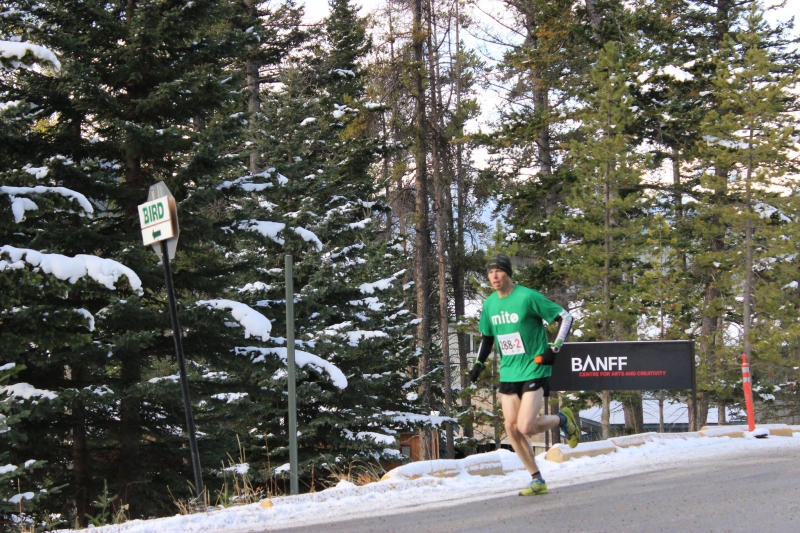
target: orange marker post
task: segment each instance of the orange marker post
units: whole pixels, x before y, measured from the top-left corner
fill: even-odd
[[[750,370],[746,354],[742,354],[742,372],[743,384],[745,399],[748,422],[749,431],[752,432],[755,430],[755,423],[751,381]]]

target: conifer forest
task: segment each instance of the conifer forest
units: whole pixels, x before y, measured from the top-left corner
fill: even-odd
[[[172,271],[205,487],[212,503],[230,504],[236,480],[246,479],[255,492],[288,493],[287,353],[285,257],[293,256],[298,462],[301,493],[328,487],[343,473],[369,477],[409,460],[396,446],[399,433],[418,433],[423,456],[462,457],[496,441],[472,430],[479,424],[498,427],[499,413],[477,405],[476,396],[491,394],[493,374],[469,384],[479,305],[490,292],[484,268],[486,256],[501,251],[514,258],[514,281],[539,290],[574,315],[572,341],[693,340],[698,390],[694,428],[705,424],[709,409],[742,406],[741,354],[750,359],[759,417],[776,423],[800,416],[800,84],[800,40],[793,20],[771,16],[771,6],[755,0],[378,0],[331,0],[323,17],[293,0],[0,0],[0,529],[37,531],[170,515],[196,497],[163,266],[151,247],[143,245],[138,210],[152,185],[163,181],[176,199],[180,230]],[[642,432],[642,397],[664,391],[561,393],[559,401],[576,409],[622,401],[627,431]],[[674,400],[693,403],[686,391],[667,391]]]

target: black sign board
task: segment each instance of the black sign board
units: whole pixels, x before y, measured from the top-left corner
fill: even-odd
[[[550,389],[555,391],[614,390],[682,390],[694,388],[694,344],[690,341],[643,341],[639,342],[609,342],[565,343],[556,357],[550,382]]]

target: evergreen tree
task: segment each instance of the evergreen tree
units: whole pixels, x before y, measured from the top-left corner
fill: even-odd
[[[308,54],[290,60],[280,77],[281,85],[262,92],[263,136],[255,145],[260,160],[270,165],[262,173],[246,175],[220,185],[240,209],[228,212],[225,227],[237,235],[239,253],[253,265],[230,290],[231,296],[274,319],[272,337],[264,342],[235,348],[238,355],[249,355],[257,370],[248,381],[262,392],[250,395],[249,416],[238,416],[233,428],[239,433],[252,461],[263,465],[267,476],[288,459],[288,437],[286,429],[285,373],[281,370],[285,339],[277,336],[284,331],[283,255],[292,254],[294,265],[296,348],[319,358],[316,364],[298,370],[297,400],[301,483],[307,488],[342,465],[394,458],[397,451],[387,446],[393,432],[408,426],[403,413],[413,410],[401,386],[408,381],[404,371],[413,354],[407,332],[412,325],[401,288],[405,256],[399,242],[381,238],[380,218],[386,208],[375,198],[377,189],[369,170],[379,149],[379,139],[371,137],[369,106],[365,104],[362,60],[369,48],[364,22],[349,1],[334,2],[320,34],[307,46]],[[345,374],[334,380],[318,369],[331,365]],[[248,376],[240,374],[235,378],[246,383]],[[262,455],[266,438],[269,456]]]
[[[582,302],[577,323],[586,340],[616,341],[636,339],[641,306],[637,283],[642,269],[643,237],[648,229],[642,204],[641,181],[644,164],[643,157],[637,153],[631,129],[635,119],[629,86],[632,73],[625,66],[627,59],[615,42],[605,45],[591,74],[591,85],[585,97],[586,105],[578,114],[584,139],[572,142],[569,160],[576,180],[568,196],[563,233],[564,243],[549,239],[557,255],[555,267],[581,286],[576,299]],[[608,412],[603,413],[603,434],[608,437]],[[607,412],[610,396],[604,391],[603,408]]]
[[[50,409],[17,424],[28,439],[22,454],[49,461],[46,476],[74,500],[46,496],[41,507],[78,525],[87,525],[91,498],[107,489],[118,496],[116,512],[125,508],[130,516],[151,516],[171,511],[163,496],[168,484],[181,496],[187,493],[183,443],[183,412],[179,394],[160,395],[148,381],[173,354],[160,269],[153,254],[141,245],[136,205],[145,201],[149,185],[165,179],[179,201],[193,197],[190,210],[181,209],[181,250],[176,260],[176,287],[213,292],[224,281],[217,276],[225,263],[206,238],[208,206],[200,206],[205,183],[229,164],[230,159],[218,157],[222,145],[241,127],[241,119],[223,111],[237,99],[235,82],[225,70],[247,36],[224,25],[230,4],[215,2],[174,3],[88,2],[72,5],[49,2],[15,2],[12,10],[3,6],[2,31],[41,43],[61,54],[62,74],[42,79],[34,71],[18,71],[0,80],[3,98],[24,103],[17,107],[18,118],[28,122],[14,131],[14,144],[2,146],[2,184],[35,190],[36,202],[27,194],[12,194],[13,206],[24,208],[21,218],[3,214],[4,255],[16,264],[38,264],[39,270],[19,269],[4,273],[11,301],[4,311],[13,314],[13,339],[3,343],[7,360],[27,366],[19,377],[38,390],[48,390],[57,396]],[[56,212],[45,216],[45,206]]]
[[[699,155],[706,164],[701,183],[705,190],[726,190],[725,202],[704,202],[698,209],[704,218],[718,217],[726,227],[723,253],[699,253],[694,257],[698,264],[717,267],[716,284],[724,289],[719,292],[728,297],[718,303],[726,324],[735,325],[738,335],[724,339],[725,348],[718,351],[716,360],[701,368],[707,376],[708,386],[724,399],[734,396],[729,390],[738,379],[739,353],[745,353],[755,368],[753,373],[766,382],[779,368],[797,365],[789,347],[796,334],[779,295],[791,281],[776,266],[794,255],[794,247],[790,242],[792,233],[794,205],[793,186],[786,187],[784,177],[790,168],[789,156],[797,129],[797,123],[790,113],[793,98],[787,89],[797,83],[797,75],[780,64],[785,60],[779,43],[775,42],[758,3],[753,1],[742,21],[742,30],[733,38],[727,38],[718,58],[714,87],[718,106],[710,110],[702,126],[704,144]],[[763,371],[756,370],[762,360]]]

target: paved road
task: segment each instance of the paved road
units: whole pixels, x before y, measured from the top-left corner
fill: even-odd
[[[744,457],[726,457],[703,464],[677,464],[671,469],[557,488],[544,496],[527,498],[505,494],[476,502],[438,507],[410,508],[380,517],[362,518],[276,530],[286,533],[312,532],[319,533],[379,533],[474,532],[509,533],[585,532],[600,533],[701,532],[800,533],[800,449],[769,450],[769,455]]]

